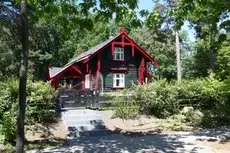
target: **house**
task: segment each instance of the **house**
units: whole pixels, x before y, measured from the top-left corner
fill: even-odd
[[[149,62],[153,63],[156,67],[159,64],[143,49],[134,41],[127,35],[126,30],[122,27],[117,35],[104,42],[103,42],[74,58],[62,68],[58,67],[53,67],[49,66],[49,74],[48,78],[51,83],[53,87],[58,88],[60,83],[65,83],[66,87],[71,88],[75,88],[81,90],[86,90],[99,89],[105,91],[109,91],[113,90],[126,88],[131,87],[132,83],[139,83],[143,84],[147,79],[151,79],[152,77],[148,72],[147,67]]]

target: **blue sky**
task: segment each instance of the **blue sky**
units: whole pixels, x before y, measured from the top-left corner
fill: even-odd
[[[139,5],[139,10],[146,9],[150,11],[152,10],[153,6],[154,5],[152,0],[139,0],[139,4],[138,7]],[[188,25],[190,24],[186,21],[185,22],[181,29],[184,30],[188,31],[189,37],[189,38],[191,41],[195,41],[195,39],[194,35],[195,31],[194,29],[190,29]]]
[[[146,9],[150,11],[151,9],[152,11],[153,5],[153,1],[151,0],[139,0],[139,6],[138,4],[140,10],[141,9]]]

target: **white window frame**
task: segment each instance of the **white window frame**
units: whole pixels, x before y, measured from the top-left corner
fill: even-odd
[[[113,87],[116,88],[124,88],[125,86],[125,74],[123,73],[113,73]],[[118,86],[117,84],[118,82]]]
[[[89,89],[90,87],[90,76],[91,75],[87,74],[85,76],[85,89]]]
[[[115,50],[113,59],[116,60],[124,60],[124,48],[116,47],[115,46]]]

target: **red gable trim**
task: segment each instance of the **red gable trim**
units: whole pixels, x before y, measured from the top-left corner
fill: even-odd
[[[139,73],[140,73],[139,81],[142,85],[144,81],[144,77],[145,65],[145,60],[142,56],[140,67]]]
[[[137,49],[148,59],[156,65],[154,66],[159,66],[159,63],[153,58],[143,49],[136,43],[134,43],[136,42],[132,40],[126,33],[121,33],[126,36],[125,37],[128,41],[132,42]]]
[[[130,45],[136,47],[137,49],[138,50],[149,60],[153,63],[154,63],[155,66],[159,66],[158,62],[153,58],[143,49],[124,32],[121,32],[120,35],[116,36],[114,39],[109,42],[104,46],[96,51],[95,53],[91,55],[86,59],[82,62],[84,63],[88,62],[91,59],[101,51],[110,45],[113,47],[111,47],[112,51],[112,55],[114,52],[114,47],[113,45],[117,43],[115,42],[113,42],[121,36],[125,38],[129,41],[131,42],[129,43],[123,43],[125,42],[121,43],[123,42],[119,43],[122,45]],[[134,56],[134,48],[132,48],[132,56]]]
[[[85,90],[85,76],[83,76],[82,79],[82,90]]]
[[[72,68],[77,72],[80,74],[82,74],[82,73],[79,69],[75,68],[77,67],[73,65],[71,68]]]
[[[99,54],[98,56],[97,66],[96,79],[96,89],[100,88],[99,87],[99,78],[101,67],[101,60]]]
[[[96,55],[99,53],[101,53],[99,52],[110,46],[112,42],[119,38],[121,35],[120,33],[119,35],[118,35],[115,37],[105,45],[97,50],[94,54],[91,55],[82,62],[85,63],[89,61],[91,59]]]
[[[123,42],[122,47],[124,47],[124,35],[122,35],[122,44]]]
[[[75,67],[74,63],[62,69],[61,71],[51,78],[48,79],[50,80],[54,80],[60,77],[61,74],[65,72],[71,68],[73,68],[73,70],[74,70],[80,74],[81,75],[82,74],[80,70],[76,68],[76,65]],[[50,74],[50,67],[49,69],[49,76]]]
[[[153,76],[149,74],[149,73],[145,71],[144,74],[150,79],[152,79]]]

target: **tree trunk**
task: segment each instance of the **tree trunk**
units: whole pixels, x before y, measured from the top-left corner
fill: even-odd
[[[25,140],[24,131],[24,122],[25,116],[26,96],[26,92],[27,72],[28,59],[29,47],[29,43],[28,38],[29,34],[27,16],[27,0],[21,0],[21,9],[20,13],[21,19],[20,29],[21,39],[22,49],[20,54],[21,58],[20,63],[20,67],[19,86],[19,103],[17,120],[16,139],[16,153],[23,153],[24,151],[24,138]]]
[[[177,77],[178,83],[180,83],[182,78],[181,64],[180,49],[179,35],[178,30],[175,31],[176,43],[176,55],[177,69]]]

